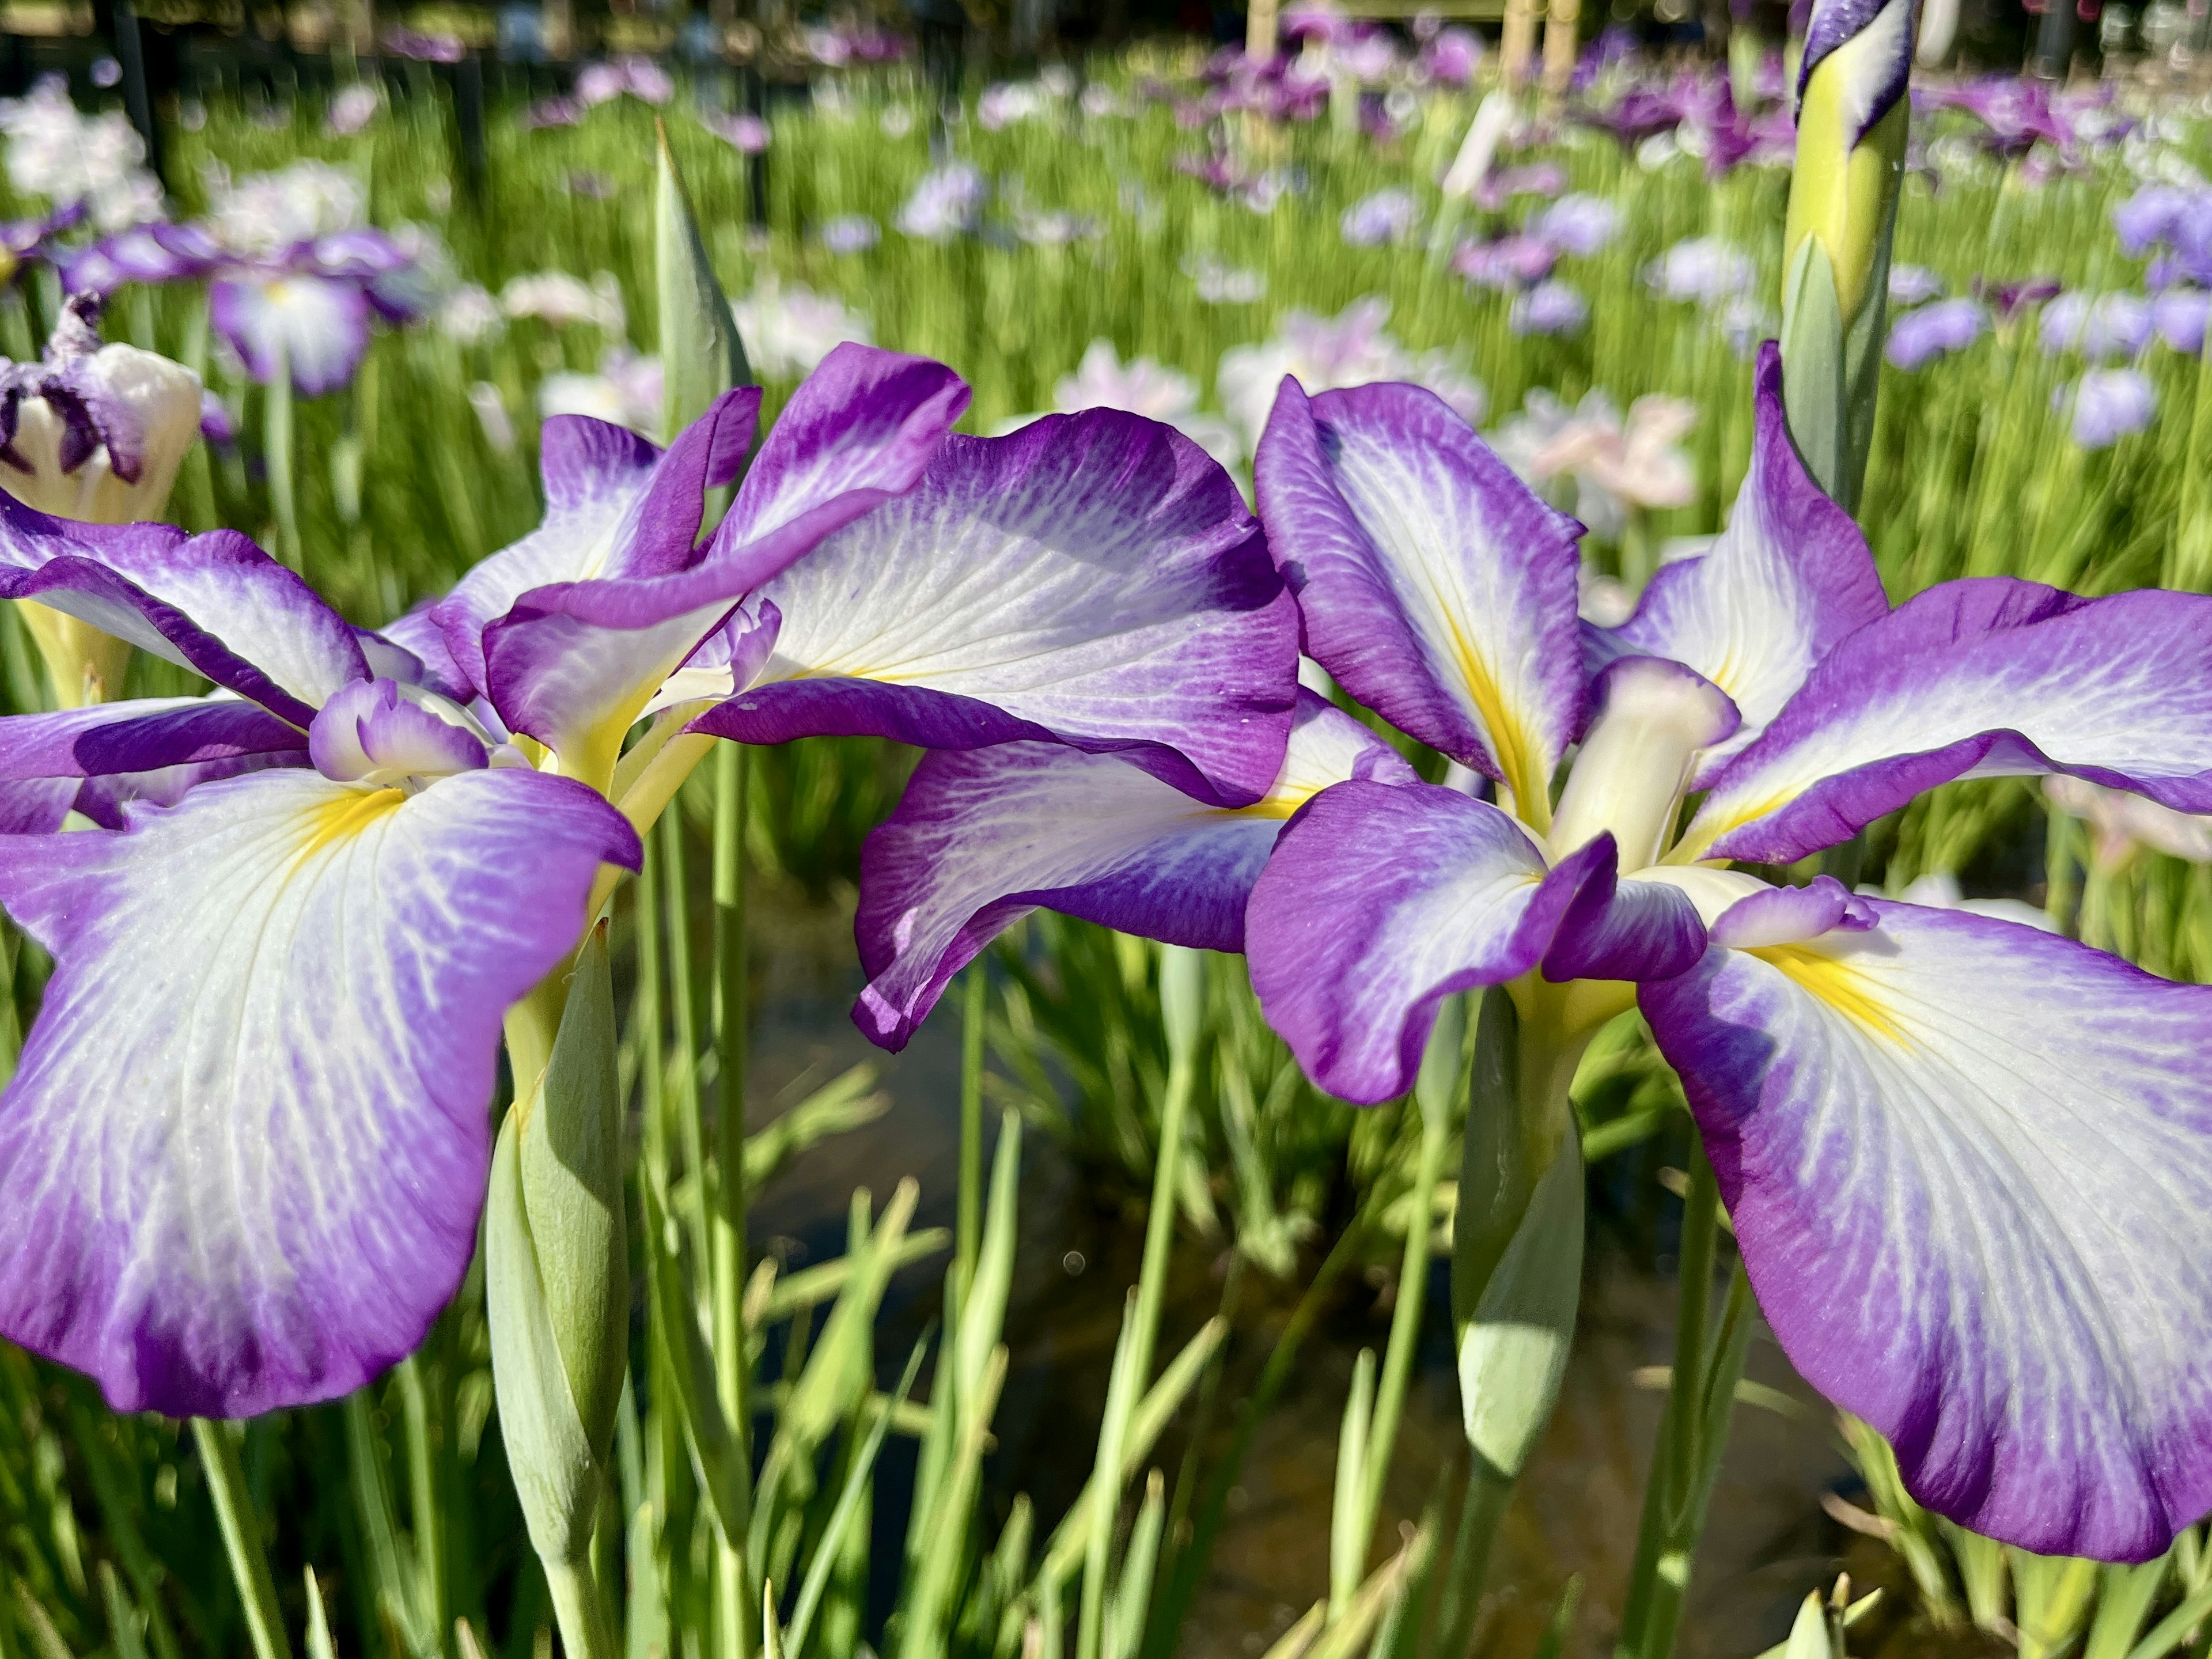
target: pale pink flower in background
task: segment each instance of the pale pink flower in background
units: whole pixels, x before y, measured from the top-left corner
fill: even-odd
[[[1696,425],[1697,408],[1686,400],[1658,394],[1640,398],[1632,404],[1625,419],[1605,392],[1594,389],[1572,410],[1549,391],[1531,391],[1521,414],[1504,422],[1490,441],[1498,452],[1528,483],[1556,505],[1577,516],[1601,540],[1618,541],[1632,512],[1685,505],[1696,497],[1695,465],[1679,441]]]
[[[1199,410],[1200,390],[1194,380],[1151,358],[1139,357],[1123,362],[1112,342],[1101,338],[1092,341],[1074,373],[1056,381],[1054,390],[1054,412],[1068,413],[1098,408],[1124,410],[1173,426],[1226,468],[1243,460],[1243,443],[1229,422]],[[1033,414],[1016,417],[996,428],[1000,434],[1015,430],[1042,416]]]
[[[325,118],[325,132],[333,137],[352,136],[363,131],[380,111],[383,99],[377,88],[365,82],[356,82],[340,88],[331,100]]]
[[[511,277],[501,291],[500,306],[509,318],[536,318],[560,327],[585,322],[617,337],[626,332],[626,313],[618,283],[611,271],[598,272],[589,285],[568,272],[550,270]]]
[[[2055,774],[2044,779],[2044,796],[2058,811],[2085,822],[2092,832],[2092,857],[2098,869],[2110,874],[2127,866],[2139,848],[2147,848],[2197,864],[2212,863],[2212,817],[2182,813],[2133,793],[2108,788],[2082,778]]]
[[[836,299],[797,284],[783,286],[773,274],[764,274],[747,296],[732,302],[732,312],[750,364],[757,374],[767,379],[799,380],[812,371],[837,345],[849,342],[865,345],[873,343],[868,320]]]
[[[1222,407],[1250,449],[1255,448],[1285,374],[1294,375],[1308,393],[1381,381],[1403,381],[1420,385],[1437,394],[1471,424],[1480,422],[1486,408],[1486,391],[1450,352],[1435,350],[1417,354],[1406,349],[1387,330],[1390,303],[1385,297],[1371,295],[1352,302],[1334,319],[1295,310],[1285,313],[1272,340],[1224,350],[1217,374],[1217,390]]]

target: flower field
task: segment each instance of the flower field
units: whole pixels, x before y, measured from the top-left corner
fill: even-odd
[[[1167,39],[978,84],[947,101],[894,38],[815,31],[813,78],[746,109],[726,75],[611,58],[551,98],[493,97],[478,137],[420,35],[319,98],[200,88],[170,114],[161,180],[122,116],[51,82],[3,106],[9,282],[0,295],[0,895],[11,996],[0,1029],[0,1655],[1704,1655],[1786,1639],[1788,1659],[1996,1650],[2124,1659],[2212,1651],[2212,99],[2162,63],[2070,85],[1907,70],[1913,9],[1821,5],[1807,38],[1705,62],[1600,34],[1563,90],[1510,88],[1474,30],[1293,12],[1275,59]],[[1624,1300],[1649,1315],[1632,1480],[1597,1545],[1528,1567],[1527,1529],[1569,1506],[1554,1402]],[[1709,1587],[1750,1419],[1783,1420],[1832,1468],[1769,1608],[1730,1619]],[[1243,1612],[1224,1547],[1287,1434],[1316,1577],[1267,1616]],[[808,951],[881,1063],[787,1041],[790,963]],[[1097,1214],[1091,1274],[1039,1255],[1055,1206]],[[942,1121],[950,1157],[899,1169],[907,1112]],[[1343,1372],[1323,1435],[1285,1403]]]

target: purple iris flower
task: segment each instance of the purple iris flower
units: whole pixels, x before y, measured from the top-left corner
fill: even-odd
[[[1340,219],[1340,234],[1346,245],[1364,247],[1402,241],[1411,234],[1419,218],[1419,204],[1412,193],[1401,188],[1387,187],[1367,195],[1346,210]]]
[[[1171,428],[1115,410],[1048,417],[1005,440],[950,435],[969,390],[942,365],[848,344],[802,385],[750,464],[758,389],[726,394],[665,453],[619,427],[567,416],[544,429],[547,515],[538,531],[476,568],[446,599],[379,634],[355,628],[237,532],[73,524],[0,500],[0,597],[35,598],[210,678],[220,693],[0,720],[0,768],[15,831],[52,830],[72,806],[106,832],[11,835],[0,848],[0,902],[58,964],[0,1116],[0,1334],[94,1375],[117,1409],[237,1416],[344,1394],[415,1346],[472,1255],[490,1146],[487,1118],[503,1013],[573,951],[653,822],[717,734],[764,744],[809,732],[878,733],[939,749],[1016,742],[1114,766],[1224,815],[1267,797],[1294,726],[1295,611],[1234,482]],[[701,544],[702,492],[738,481],[730,513]]]
[[[1990,325],[1989,313],[1977,300],[1960,298],[1942,301],[1906,312],[1893,323],[1884,354],[1899,369],[1918,370],[1937,356],[1965,349],[1984,333]]]
[[[0,271],[0,282],[14,281],[27,267],[36,263],[55,263],[59,256],[56,240],[83,221],[90,210],[85,202],[73,203],[48,214],[15,221],[0,222],[0,258],[7,261],[3,271]],[[64,288],[70,293],[80,291],[64,278]]]
[[[1923,267],[1898,264],[1891,268],[1888,282],[1888,297],[1892,305],[1903,308],[1917,306],[1942,295],[1946,290],[1942,278]]]
[[[1667,565],[1619,629],[1586,629],[1577,616],[1577,525],[1549,508],[1435,398],[1399,384],[1307,395],[1286,380],[1255,466],[1268,548],[1297,592],[1306,648],[1346,691],[1413,738],[1494,781],[1498,805],[1413,780],[1394,755],[1312,702],[1261,807],[1207,816],[1123,765],[1042,747],[927,760],[866,860],[859,930],[872,978],[862,1022],[887,1007],[908,1019],[994,930],[1038,903],[1173,942],[1244,948],[1264,1012],[1317,1084],[1349,1101],[1379,1102],[1410,1090],[1440,1003],[1457,992],[1506,986],[1559,1096],[1593,1032],[1634,1006],[1684,1084],[1765,1316],[1802,1374],[1889,1437],[1910,1491],[1940,1515],[2039,1553],[2148,1560],[2212,1504],[2212,1265],[2198,1245],[2212,1190],[2212,988],[2165,981],[2074,941],[1984,915],[1854,896],[1830,878],[1786,888],[1731,865],[1785,866],[1838,842],[1928,789],[1975,771],[2069,773],[2188,811],[2212,810],[2212,598],[2145,591],[2093,600],[2010,578],[1948,582],[1892,610],[1860,532],[1803,471],[1784,422],[1778,350],[1759,353],[1753,463],[1726,529],[1708,554]]]
[[[2187,190],[2148,185],[2113,210],[2113,220],[2123,248],[2137,257],[2164,249],[2153,268],[2152,287],[2164,287],[2180,280],[2212,287],[2212,187]]]
[[[1519,233],[1510,233],[1488,241],[1466,241],[1453,253],[1451,269],[1472,285],[1508,291],[1547,277],[1559,258],[1558,249],[1543,239]]]
[[[2075,444],[2087,451],[2105,448],[2145,428],[2156,411],[2156,391],[2146,376],[2133,368],[2088,370],[2070,387],[2060,387],[2053,395],[2053,407],[2061,407],[2072,399],[2071,434]]]
[[[822,226],[819,235],[823,246],[832,253],[850,254],[864,252],[877,246],[880,240],[880,228],[873,219],[866,216],[848,215],[832,218]]]
[[[2212,318],[2212,294],[2201,290],[2176,289],[2157,295],[2151,302],[2152,319],[2158,335],[2169,348],[2187,356],[2198,356],[2204,350],[2209,318]]]
[[[1566,282],[1555,279],[1544,281],[1516,297],[1509,311],[1508,327],[1516,335],[1562,336],[1577,333],[1587,325],[1590,313],[1589,302],[1579,289]]]
[[[1970,114],[1982,125],[1984,143],[1998,155],[2015,158],[2025,155],[2040,140],[2070,157],[2078,145],[2075,127],[2054,105],[2049,87],[2031,78],[2007,75],[1986,76],[1954,87],[1940,87],[1915,91],[1915,100],[1933,108],[1954,108]]]
[[[1563,254],[1589,258],[1602,251],[1616,235],[1620,222],[1620,210],[1612,201],[1584,191],[1561,198],[1531,216],[1524,228],[1527,234],[1555,246]]]
[[[2092,361],[2134,358],[2147,346],[2154,327],[2150,301],[2128,292],[2094,295],[2071,289],[2051,300],[2039,319],[2039,338],[2046,356],[2075,350]]]

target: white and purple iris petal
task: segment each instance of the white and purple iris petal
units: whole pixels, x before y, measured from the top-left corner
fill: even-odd
[[[1808,474],[1789,435],[1782,404],[1780,352],[1771,342],[1760,349],[1755,374],[1755,432],[1753,458],[1726,528],[1709,553],[1665,565],[1653,576],[1630,621],[1614,630],[1592,630],[1588,649],[1593,664],[1627,653],[1668,659],[1694,669],[1731,697],[1742,719],[1735,736],[1705,751],[1698,765],[1697,787],[1765,728],[1821,659],[1847,635],[1888,614],[1888,602],[1863,538],[1849,515],[1822,494]]]
[[[1117,751],[1165,781],[1219,807],[1247,806],[1273,786],[1291,723],[1296,648],[1295,611],[1233,482],[1202,450],[1170,428],[1119,410],[1047,416],[1003,439],[948,438],[914,489],[838,532],[760,590],[781,618],[770,653],[749,684],[693,724],[694,730],[760,744],[816,733],[878,734],[932,748],[967,749],[1020,739],[1054,740],[1094,752]]]
[[[1523,815],[1541,824],[1553,769],[1583,720],[1585,678],[1578,647],[1577,524],[1544,504],[1440,398],[1413,386],[1386,383],[1307,397],[1294,380],[1285,379],[1257,453],[1254,473],[1270,550],[1300,606],[1305,649],[1351,694],[1418,739],[1506,786]]]
[[[1974,1529],[2046,1554],[2146,1560],[2212,1505],[2212,1265],[2201,1244],[2212,1200],[2212,989],[2169,983],[2074,942],[1978,915],[1853,897],[1850,913],[1809,893],[1748,899],[1714,923],[1714,948],[1691,973],[1642,988],[1639,1000],[1663,1054],[1682,1076],[1763,1310],[1798,1370],[1830,1397],[1877,1426],[1894,1445],[1908,1486],[1923,1503]]]
[[[0,1334],[94,1376],[115,1409],[234,1417],[333,1397],[359,1386],[414,1347],[455,1287],[471,1255],[489,1159],[489,1117],[503,1012],[574,948],[601,862],[638,863],[635,834],[601,799],[569,781],[511,769],[462,771],[413,794],[291,769],[203,784],[173,808],[130,808],[123,832],[10,837],[0,848],[0,903],[57,961],[41,1012],[0,1107]]]
[[[1716,776],[1674,860],[1723,858],[1784,863],[1836,843],[1925,790],[1961,776],[2069,772],[2189,813],[2212,811],[2212,598],[2148,590],[2091,600],[2029,582],[1992,577],[1941,584],[1844,640],[1823,659],[1766,730]]]
[[[547,744],[566,774],[605,781],[629,727],[738,603],[840,526],[910,487],[966,404],[967,387],[940,364],[848,345],[836,349],[798,391],[754,461],[724,522],[704,546],[695,545],[705,488],[730,482],[743,459],[759,393],[752,388],[726,395],[660,457],[649,445],[594,422],[564,422],[563,483],[548,489],[557,507],[540,532],[480,566],[434,613],[453,656],[511,730]]]
[[[869,1037],[889,1048],[902,1048],[955,975],[997,934],[1036,908],[1045,907],[1145,938],[1228,952],[1244,949],[1246,900],[1285,819],[1318,791],[1356,777],[1386,786],[1413,782],[1417,775],[1387,744],[1310,693],[1303,692],[1280,774],[1261,802],[1237,810],[1208,805],[1113,755],[1094,755],[1062,744],[1028,741],[926,756],[893,815],[867,838],[855,928],[862,964],[871,977],[854,1016]]]

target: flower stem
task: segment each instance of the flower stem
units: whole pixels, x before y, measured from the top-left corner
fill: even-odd
[[[575,1562],[543,1562],[563,1648],[569,1659],[620,1659],[621,1650],[588,1559]]]
[[[716,754],[713,864],[715,1027],[719,1045],[719,1114],[717,1204],[714,1218],[714,1345],[718,1395],[738,1451],[732,1465],[744,1504],[750,1509],[749,1369],[742,1304],[746,1274],[747,1186],[744,1164],[745,1085],[749,1069],[748,993],[744,837],[749,779],[749,750],[740,744],[724,742]],[[750,1650],[752,1611],[758,1600],[752,1576],[746,1571],[741,1519],[717,1545],[717,1606],[725,1659],[742,1659]]]
[[[282,343],[276,348],[274,372],[266,390],[264,410],[265,455],[271,499],[278,534],[278,552],[283,562],[296,572],[303,567],[297,512],[294,435],[294,403],[292,377]]]
[[[260,1542],[258,1517],[252,1505],[229,1425],[195,1417],[191,1421],[235,1583],[239,1589],[256,1659],[289,1659],[290,1651],[268,1564]]]
[[[1616,1659],[1669,1659],[1677,1639],[1694,1558],[1727,1437],[1735,1389],[1741,1376],[1756,1310],[1741,1258],[1735,1263],[1717,1325],[1707,1331],[1721,1217],[1717,1182],[1699,1144],[1694,1158],[1683,1221],[1676,1344],[1667,1405],[1653,1458]]]
[[[963,1052],[958,1190],[956,1234],[957,1284],[964,1290],[972,1282],[981,1244],[983,1173],[981,1086],[988,986],[984,963],[979,959],[966,969],[962,1013]]]

